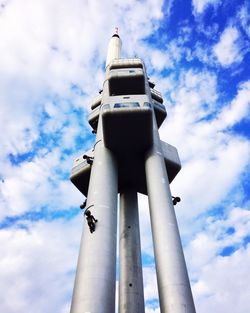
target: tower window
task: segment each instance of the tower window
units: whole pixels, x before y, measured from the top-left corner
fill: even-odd
[[[136,107],[140,107],[139,102],[126,102],[124,103],[115,103],[114,108],[121,108]]]
[[[111,78],[109,81],[109,88],[110,94],[111,96],[126,95],[130,95],[145,94],[145,88],[144,77],[142,76],[140,77],[119,77]]]

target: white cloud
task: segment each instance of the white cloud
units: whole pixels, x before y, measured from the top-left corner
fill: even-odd
[[[34,311],[39,313],[53,311],[63,313],[69,310],[69,305],[73,287],[74,272],[76,266],[81,227],[81,218],[80,216],[69,222],[64,222],[60,220],[48,223],[42,222],[25,224],[29,230],[16,228],[1,230],[0,235],[1,251],[0,270],[1,274],[0,287],[4,292],[0,293],[1,311],[3,312],[14,313],[24,311],[29,312]]]
[[[250,37],[250,23],[249,10],[249,6],[247,6],[246,2],[240,9],[238,12],[237,16],[240,22],[240,23],[248,37]]]
[[[160,308],[153,309],[147,308],[145,310],[146,313],[160,313]]]
[[[215,106],[218,95],[217,94],[217,80],[215,74],[205,71],[197,72],[190,70],[180,74],[179,81],[175,81],[175,85],[168,85],[173,88],[167,91],[171,101],[166,104],[169,115],[166,121],[160,130],[163,139],[167,141],[171,138],[174,138],[176,146],[182,146],[181,141],[183,144],[183,136],[185,137],[189,134],[193,133],[194,136],[199,134],[193,130],[191,126],[215,112]]]
[[[153,267],[144,267],[143,270],[143,277],[144,289],[144,293],[145,301],[156,300],[158,299],[158,294],[156,277],[155,268]]]
[[[222,312],[229,311],[236,305],[238,312],[246,312],[248,307],[246,299],[248,298],[249,294],[248,286],[249,276],[248,264],[250,260],[250,245],[242,246],[245,237],[249,235],[250,211],[239,208],[233,208],[229,214],[222,219],[213,218],[215,219],[208,218],[203,231],[197,234],[195,238],[190,243],[186,250],[186,254],[189,261],[191,278],[193,279],[193,290],[197,311],[204,313],[210,312],[214,310]],[[222,249],[229,246],[237,249],[228,256],[220,256]],[[240,290],[240,295],[234,298],[235,290]],[[235,231],[227,234],[229,228]]]
[[[240,35],[239,31],[234,27],[230,26],[225,29],[221,35],[219,42],[213,47],[213,52],[216,57],[218,61],[222,66],[227,67],[234,63],[239,62],[242,60],[243,56],[241,52],[241,46],[239,41],[240,39]]]
[[[67,209],[73,206],[78,206],[81,201],[82,197],[69,180],[65,181],[57,173],[58,170],[64,171],[64,165],[69,171],[71,167],[72,161],[68,159],[65,163],[60,160],[60,155],[58,150],[54,150],[53,152],[37,157],[31,162],[25,162],[15,168],[15,172],[11,167],[6,168],[6,177],[1,184],[1,200],[2,204],[1,213],[1,217],[8,216],[19,215],[29,211],[38,211],[42,207],[46,207],[50,210],[62,210]]]
[[[220,4],[221,1],[219,0],[193,0],[192,2],[195,12],[195,13],[199,14],[203,13],[206,8],[210,5],[216,6]]]
[[[229,105],[230,106],[225,107],[219,115],[218,118],[218,123],[217,127],[222,127],[227,128],[231,127],[241,121],[241,120],[245,118],[249,118],[250,104],[250,81],[246,81],[246,82],[240,84],[237,95],[236,96]]]
[[[138,198],[139,202],[139,210],[140,228],[141,242],[141,246],[142,252],[152,257],[153,253],[152,237],[150,229],[151,229],[149,212],[148,199],[145,195],[143,195],[139,194]]]
[[[172,67],[172,62],[171,62],[169,57],[168,54],[158,50],[153,50],[151,54],[151,60],[152,66],[155,70],[159,71],[163,70],[163,69],[168,67]]]
[[[170,91],[170,100],[176,105],[167,104],[168,112],[168,117],[165,123],[160,130],[161,136],[164,140],[177,147],[182,163],[183,167],[171,185],[173,194],[178,195],[182,198],[182,202],[178,204],[177,211],[181,224],[181,230],[184,235],[187,231],[192,233],[196,231],[199,223],[202,223],[202,218],[195,227],[191,228],[188,225],[188,221],[209,210],[217,203],[223,201],[232,189],[236,188],[241,176],[249,163],[250,145],[248,140],[231,132],[231,128],[247,116],[249,111],[249,83],[246,82],[239,86],[238,92],[233,100],[229,103],[224,105],[221,111],[216,111],[216,103],[219,97],[216,78],[212,73],[206,72],[194,72],[190,71],[181,75],[178,84]],[[231,196],[237,196],[236,189]]]
[[[150,66],[150,70],[152,70],[156,73],[161,71],[165,69],[172,70],[179,64],[181,60],[185,60],[190,61],[192,58],[192,53],[190,48],[185,45],[190,39],[191,34],[192,30],[187,24],[185,20],[180,27],[177,34],[176,38],[169,40],[163,50],[159,48],[155,49],[151,47],[146,44],[141,45],[139,52],[145,63]]]
[[[248,265],[250,261],[250,246],[248,245],[247,249],[241,249],[229,257],[219,257],[215,260],[206,266],[202,272],[199,280],[197,284],[194,284],[194,294],[196,298],[196,304],[197,310],[201,313],[207,313],[212,311],[225,312],[234,312],[235,308],[237,308],[237,312],[247,312],[249,308],[249,278],[250,280]]]

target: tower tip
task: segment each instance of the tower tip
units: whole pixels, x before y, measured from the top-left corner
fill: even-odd
[[[115,27],[115,31],[112,37],[116,37],[120,38],[118,34],[118,27]]]
[[[121,58],[120,57],[121,45],[121,40],[118,34],[118,27],[116,27],[115,30],[115,32],[111,38],[109,42],[108,51],[106,61],[106,68],[112,61],[112,60]]]

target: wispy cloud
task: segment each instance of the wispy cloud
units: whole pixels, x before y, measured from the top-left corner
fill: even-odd
[[[196,14],[200,14],[204,12],[204,11],[209,5],[216,6],[222,2],[219,0],[192,0],[192,5],[193,3],[194,10]]]
[[[246,266],[250,256],[249,245],[250,240],[249,231],[250,215],[249,211],[235,207],[231,212],[222,219],[208,219],[207,228],[200,232],[196,236],[191,242],[187,250],[187,256],[191,259],[190,266],[191,264],[190,272],[194,271],[192,276],[195,280],[193,289],[198,301],[197,306],[197,310],[204,312],[208,312],[215,310],[225,311],[235,304],[241,313],[247,310],[248,304],[245,302],[249,293],[247,285],[249,277],[249,272]],[[233,298],[232,292],[235,288],[241,291],[239,296]],[[207,249],[203,249],[204,245]]]
[[[239,20],[241,25],[245,32],[248,37],[250,37],[250,19],[249,15],[250,9],[249,5],[246,1],[241,7],[239,11],[238,12],[237,16]]]
[[[0,239],[2,250],[2,256],[0,262],[1,281],[0,283],[2,292],[0,296],[1,300],[1,311],[6,312],[30,311],[43,312],[53,310],[57,312],[65,313],[69,311],[69,301],[72,293],[74,272],[76,264],[77,254],[77,246],[79,245],[81,226],[81,219],[77,218],[69,222],[64,221],[59,219],[56,221],[48,223],[41,221],[37,223],[26,223],[22,225],[23,227],[1,230],[0,235]]]
[[[242,61],[243,57],[243,55],[241,51],[240,39],[240,35],[239,31],[234,27],[230,26],[225,29],[221,35],[219,42],[213,47],[213,51],[219,63],[223,66],[227,67],[234,63],[236,63]]]

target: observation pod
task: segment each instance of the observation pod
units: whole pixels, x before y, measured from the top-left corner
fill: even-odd
[[[84,196],[87,197],[89,183],[91,170],[91,165],[94,155],[93,150],[90,150],[78,157],[74,160],[73,165],[71,172],[70,179],[71,181]]]
[[[149,148],[152,144],[152,107],[146,91],[147,89],[144,66],[143,62],[139,59],[115,59],[108,65],[106,78],[104,84],[104,88],[106,95],[101,109],[102,113],[104,140],[105,146],[116,153],[123,153],[127,151],[133,151],[133,153],[142,152]]]
[[[118,191],[121,192],[129,186],[133,186],[136,191],[141,193],[147,196],[146,178],[145,173],[144,164],[139,156],[134,154],[130,157],[128,153],[123,159],[125,158],[125,161],[119,160],[118,166],[119,180],[118,187]],[[71,171],[70,180],[83,195],[87,196],[90,177],[91,169],[91,162],[88,162],[87,155],[91,160],[94,156],[94,148],[90,150],[79,156],[74,160],[72,169]],[[161,141],[161,147],[164,159],[164,162],[166,169],[168,177],[169,183],[171,183],[181,169],[181,165],[177,150],[175,147],[165,142]],[[132,161],[129,159],[132,157]]]

